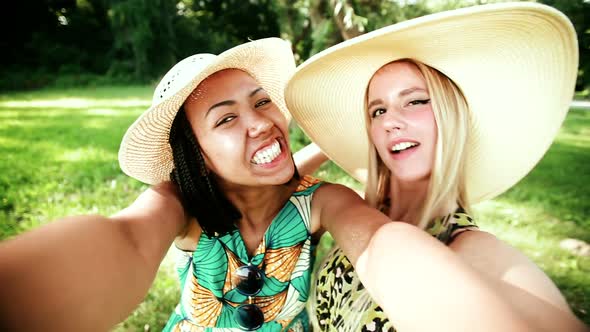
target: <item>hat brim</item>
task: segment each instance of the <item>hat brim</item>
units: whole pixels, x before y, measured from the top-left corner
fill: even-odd
[[[122,140],[118,157],[121,169],[128,175],[148,184],[155,184],[169,179],[174,166],[171,148],[168,142],[171,125],[179,109],[189,95],[204,79],[218,71],[231,68],[245,71],[252,76],[269,95],[287,119],[291,118],[284,101],[284,87],[296,68],[289,42],[276,38],[267,38],[246,43],[225,51],[217,56],[210,54],[199,54],[186,58],[169,70],[155,90],[152,106],[139,117],[128,129]]]
[[[547,151],[563,122],[573,95],[577,75],[578,51],[575,31],[569,20],[560,12],[550,7],[533,3],[506,3],[471,7],[429,15],[406,21],[365,34],[332,47],[310,58],[299,67],[287,86],[285,94],[286,102],[294,118],[307,135],[337,164],[351,175],[363,183],[366,179],[370,143],[365,128],[365,93],[370,79],[377,69],[392,61],[407,58],[419,61],[439,70],[453,80],[462,90],[470,107],[472,120],[467,157],[467,193],[469,201],[474,203],[491,198],[505,191],[528,173]]]

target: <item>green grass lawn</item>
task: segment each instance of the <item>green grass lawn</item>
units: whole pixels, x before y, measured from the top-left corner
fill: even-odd
[[[150,103],[152,87],[142,86],[65,90],[48,90],[26,93],[0,94],[0,241],[62,216],[95,213],[109,215],[131,203],[147,186],[123,174],[118,167],[117,154],[120,141],[126,129]],[[590,257],[578,257],[559,247],[559,243],[564,239],[573,237],[590,243],[590,111],[572,110],[552,147],[536,168],[519,184],[498,198],[475,206],[480,227],[495,234],[500,238],[521,249],[548,273],[565,295],[576,314],[590,324]],[[165,259],[153,285],[145,300],[127,320],[116,327],[115,331],[159,331],[177,302],[177,287],[171,253]],[[326,180],[343,183],[360,190],[360,185],[333,164],[327,163],[315,174]],[[306,137],[294,126],[291,139],[295,151],[306,143]],[[327,237],[323,242],[324,249],[332,243]]]

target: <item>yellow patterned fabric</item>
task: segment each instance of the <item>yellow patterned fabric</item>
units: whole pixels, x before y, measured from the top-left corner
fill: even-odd
[[[353,331],[383,331],[394,332],[395,328],[378,305],[370,301],[366,310],[359,310],[354,304],[362,297],[367,295],[364,286],[360,283],[352,265],[339,247],[330,252],[320,267],[315,289],[316,303],[315,313],[321,331],[339,332],[343,322],[358,321],[358,328]],[[471,217],[459,209],[458,211],[444,217],[435,219],[427,228],[427,232],[447,245],[455,236],[464,231],[477,228]]]

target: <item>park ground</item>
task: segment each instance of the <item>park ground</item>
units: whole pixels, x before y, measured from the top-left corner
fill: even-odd
[[[109,215],[131,203],[147,186],[123,174],[118,167],[117,154],[120,141],[126,129],[142,111],[149,107],[153,86],[119,86],[106,88],[48,89],[32,92],[0,93],[0,210],[0,241],[64,216],[94,213]],[[517,185],[496,199],[479,204],[474,209],[480,227],[523,251],[551,277],[563,293],[576,315],[590,325],[590,252],[585,251],[590,240],[590,113],[586,109],[590,102],[572,106],[553,145],[534,170]],[[177,300],[178,286],[175,275],[172,252],[166,258],[150,291],[143,302],[115,331],[158,331],[164,325]],[[357,189],[362,187],[333,164],[329,162],[316,172],[316,176],[332,182],[339,182]],[[291,141],[294,151],[300,148],[309,141],[294,124],[291,129]],[[332,245],[330,238],[325,236],[319,249],[319,257]]]

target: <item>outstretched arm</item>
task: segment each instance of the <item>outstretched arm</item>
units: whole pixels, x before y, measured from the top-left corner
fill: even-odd
[[[499,240],[494,235],[481,231],[462,232],[449,246],[461,259],[474,268],[484,280],[491,284],[495,291],[506,301],[512,304],[522,317],[532,322],[536,322],[547,331],[590,331],[581,321],[574,316],[562,294],[549,277],[521,252]]]
[[[388,217],[368,206],[351,190],[342,186],[328,184],[318,189],[314,195],[314,217],[319,217],[322,227],[330,232],[354,266],[361,281],[376,302],[380,305],[399,331],[542,331],[536,326],[532,326],[515,312],[510,304],[503,300],[489,284],[480,278],[477,272],[443,244],[416,227],[402,222],[391,222]]]
[[[185,223],[185,215],[174,186],[168,182],[153,187],[142,193],[132,205],[110,218],[99,216],[84,216],[70,217],[55,221],[6,241],[0,244],[0,328],[8,330],[104,331],[121,321],[142,301],[156,274],[160,263],[177,234],[181,232]]]

